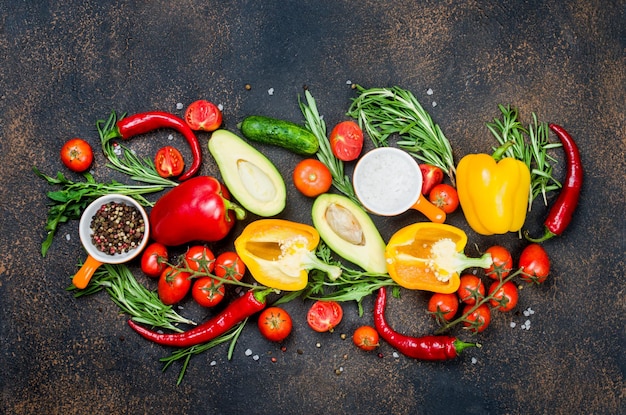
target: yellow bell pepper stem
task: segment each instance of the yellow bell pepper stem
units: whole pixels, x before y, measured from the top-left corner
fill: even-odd
[[[308,271],[312,269],[318,269],[327,273],[333,281],[343,273],[340,267],[328,264],[319,259],[314,253],[320,241],[319,233],[313,227],[308,225],[280,219],[262,219],[249,223],[235,242],[235,250],[247,267],[254,279],[261,284],[271,288],[287,291],[297,291],[306,287],[308,280]]]
[[[425,222],[420,222],[405,227],[396,232],[391,238],[386,248],[387,269],[392,279],[401,286],[408,289],[417,289],[443,293],[451,293],[456,291],[460,284],[459,273],[467,268],[474,267],[488,268],[493,262],[490,254],[486,254],[479,258],[469,258],[462,252],[467,242],[467,236],[462,230],[451,225]]]

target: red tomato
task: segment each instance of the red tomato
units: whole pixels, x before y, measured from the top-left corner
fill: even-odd
[[[505,282],[499,289],[498,286],[501,282],[497,281],[491,284],[487,293],[494,298],[489,301],[492,306],[503,312],[507,312],[515,308],[518,302],[518,290],[516,285],[510,281]]]
[[[276,342],[282,341],[291,334],[292,326],[292,320],[289,314],[283,308],[273,306],[265,309],[259,314],[258,325],[260,333],[268,340]]]
[[[184,162],[183,157],[179,150],[171,146],[165,146],[157,151],[154,162],[157,173],[163,178],[174,177],[180,175],[184,169]]]
[[[540,244],[533,243],[524,248],[519,259],[519,267],[522,268],[522,280],[529,282],[533,282],[539,284],[544,282],[549,274],[550,268],[550,260],[544,248]]]
[[[159,297],[164,304],[169,305],[177,304],[179,302],[187,295],[191,286],[190,274],[174,269],[171,267],[167,267],[162,273],[159,279],[157,292]]]
[[[485,252],[491,254],[493,264],[489,268],[485,269],[486,275],[490,278],[496,280],[501,280],[507,277],[512,269],[513,265],[513,261],[511,253],[505,248],[499,245],[495,245],[488,248]]]
[[[491,318],[490,311],[489,307],[485,304],[483,304],[474,311],[467,315],[466,320],[463,322],[464,326],[468,327],[470,331],[477,332],[482,332],[489,326]],[[470,305],[466,305],[463,311],[464,315],[468,313],[470,309],[475,306]]]
[[[325,164],[318,160],[314,159],[304,159],[296,165],[293,174],[293,181],[296,188],[304,195],[310,197],[314,197],[327,192],[330,188],[332,184],[332,176]]]
[[[216,258],[214,271],[216,276],[226,279],[233,279],[239,281],[243,278],[246,270],[246,266],[239,256],[235,252],[229,251],[221,254]]]
[[[216,105],[206,100],[197,100],[187,107],[184,118],[189,127],[193,130],[209,131],[214,131],[219,128],[222,122],[222,112]]]
[[[457,190],[453,186],[443,183],[433,186],[433,188],[429,194],[429,200],[435,205],[441,209],[448,214],[452,213],[457,209],[459,204],[459,200]]]
[[[93,161],[93,151],[89,143],[82,139],[78,138],[72,138],[63,145],[60,152],[61,160],[67,168],[75,172],[83,172],[90,168]]]
[[[443,170],[439,167],[428,164],[420,164],[419,166],[421,171],[423,180],[422,183],[422,195],[429,195],[433,187],[443,182],[444,176]]]
[[[144,274],[152,278],[158,278],[167,266],[167,261],[170,259],[166,245],[155,242],[146,247],[142,254],[141,261],[141,268]]]
[[[211,307],[215,306],[221,302],[225,295],[225,285],[213,278],[209,277],[201,277],[194,282],[191,290],[193,299],[200,305],[204,307]]]
[[[457,291],[457,294],[461,302],[462,302],[468,305],[472,305],[476,304],[477,300],[479,301],[484,298],[485,294],[485,288],[483,284],[481,279],[477,276],[470,274],[465,274],[460,277],[460,285]]]
[[[343,310],[340,304],[334,301],[317,301],[312,305],[307,314],[307,321],[309,325],[314,331],[321,332],[332,332],[337,325],[341,322],[343,315]]]
[[[379,346],[379,335],[375,328],[368,326],[361,326],[354,331],[353,338],[353,343],[358,347],[363,350],[367,351],[371,351],[375,349]]]
[[[189,248],[184,257],[187,268],[197,272],[208,274],[213,272],[215,264],[215,257],[212,251],[208,247],[200,245],[196,245]]]
[[[329,139],[333,154],[339,159],[345,161],[352,161],[358,158],[363,148],[363,132],[357,123],[353,121],[343,121],[336,125],[331,132]]]
[[[434,293],[430,299],[428,305],[428,310],[433,316],[433,317],[442,322],[452,320],[455,316],[459,307],[459,299],[455,293],[443,294],[445,293]]]

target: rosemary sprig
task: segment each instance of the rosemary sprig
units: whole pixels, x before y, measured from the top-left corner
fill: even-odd
[[[546,206],[547,204],[546,193],[561,188],[561,184],[552,175],[552,163],[557,161],[547,151],[563,146],[561,143],[550,143],[549,138],[549,128],[547,123],[538,121],[536,114],[532,113],[533,122],[526,128],[519,120],[519,115],[517,109],[506,106],[500,104],[498,107],[502,115],[501,119],[496,118],[486,125],[501,146],[507,142],[514,142],[506,151],[505,155],[524,162],[527,166],[531,174],[531,181],[528,207],[530,211],[534,199],[541,195]]]
[[[90,295],[105,289],[115,304],[125,313],[130,315],[136,321],[148,325],[178,332],[183,331],[175,325],[180,324],[196,325],[193,321],[181,316],[173,310],[172,306],[163,304],[156,292],[148,289],[138,282],[128,267],[123,264],[103,264],[94,274],[88,287],[84,290],[77,290],[72,285],[67,290],[76,290],[74,297]]]
[[[353,100],[347,114],[357,120],[359,124],[367,133],[375,146],[389,146],[389,136],[396,134],[403,138],[396,142],[398,146],[406,151],[418,160],[441,168],[449,177],[454,185],[456,172],[451,145],[439,126],[433,122],[431,117],[411,92],[398,87],[366,89],[359,85],[355,85],[360,95]]]
[[[164,187],[173,187],[177,185],[177,182],[160,176],[157,172],[152,160],[148,158],[140,159],[131,149],[113,140],[120,137],[116,133],[117,116],[114,110],[107,120],[97,120],[96,125],[99,135],[104,155],[108,158],[108,162],[106,166],[127,175],[132,179],[140,182],[160,185]]]
[[[327,135],[326,125],[319,113],[315,101],[310,92],[307,89],[305,92],[306,104],[301,101],[300,96],[298,99],[300,108],[305,118],[305,127],[309,129],[317,138],[319,142],[319,149],[316,154],[319,160],[327,166],[331,173],[333,180],[333,186],[338,190],[357,204],[361,205],[355,193],[349,177],[344,172],[344,165],[343,161],[335,157],[332,151]]]

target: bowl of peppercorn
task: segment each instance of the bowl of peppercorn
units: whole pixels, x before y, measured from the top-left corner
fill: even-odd
[[[130,261],[143,251],[149,239],[149,228],[148,215],[142,206],[133,198],[119,194],[110,194],[98,198],[87,207],[81,217],[79,225],[79,236],[88,256],[81,268],[73,277],[73,283],[77,288],[82,289],[86,287],[97,268],[103,264],[118,264]]]

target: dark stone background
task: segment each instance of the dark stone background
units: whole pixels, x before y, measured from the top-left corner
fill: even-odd
[[[0,122],[2,255],[0,261],[0,412],[10,414],[114,414],[161,413],[208,414],[254,413],[527,414],[624,414],[624,189],[626,4],[622,1],[332,1],[87,1],[1,1],[0,6]],[[307,328],[304,317],[308,304],[297,300],[286,305],[296,326],[283,351],[262,339],[253,324],[247,325],[229,362],[225,344],[192,359],[182,385],[175,386],[180,364],[164,372],[158,360],[171,351],[138,338],[105,293],[76,300],[65,290],[85,253],[80,245],[76,221],[62,226],[46,258],[38,253],[44,236],[48,185],[31,172],[32,165],[53,176],[59,170],[78,180],[61,165],[58,152],[63,142],[73,136],[83,137],[99,149],[94,123],[114,110],[130,113],[156,109],[182,114],[175,104],[205,98],[224,105],[224,126],[232,131],[245,115],[260,114],[302,122],[297,99],[306,84],[330,127],[343,118],[354,94],[347,81],[370,87],[398,85],[414,92],[451,141],[457,160],[466,153],[488,151],[494,142],[484,124],[498,115],[498,103],[516,105],[526,123],[534,110],[541,120],[562,124],[579,142],[586,173],[580,206],[565,235],[544,244],[552,259],[553,274],[544,286],[523,290],[516,313],[494,315],[492,326],[477,338],[484,346],[447,363],[426,363],[393,356],[393,349],[384,343],[379,350],[385,357],[360,352],[339,335],[371,321],[372,298],[364,301],[365,315],[359,318],[354,303],[345,304],[346,319],[333,334],[317,334]],[[389,303],[389,320],[398,330],[413,334],[429,333],[434,327],[425,313],[426,293],[408,292]],[[281,149],[258,146],[280,167],[288,186],[288,208],[279,216],[310,223],[310,203],[291,186],[290,171],[300,158]],[[517,257],[525,243],[512,234],[487,239],[469,232],[468,254],[497,242],[506,245]],[[150,156],[166,141],[167,131],[129,142],[140,155]],[[394,219],[375,218],[385,239],[402,225],[424,219],[412,211]],[[538,233],[546,209],[537,203],[528,219],[528,228]],[[102,182],[114,177],[99,152],[92,170]],[[202,174],[219,174],[206,148],[207,135],[200,135],[204,152]],[[189,304],[180,312],[202,321],[206,314]],[[520,329],[528,306],[534,310],[530,331]],[[467,230],[462,214],[458,211],[449,222]],[[214,246],[217,251],[230,248],[231,239]],[[186,151],[185,141],[176,136],[173,142]],[[245,354],[249,348],[260,360]],[[140,277],[136,262],[130,266]]]

